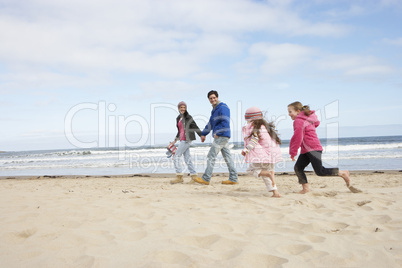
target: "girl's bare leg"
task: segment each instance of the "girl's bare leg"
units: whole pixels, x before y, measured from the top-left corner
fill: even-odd
[[[346,171],[341,171],[340,169],[339,174],[339,176],[343,178],[344,179],[347,186],[348,187],[350,187],[350,176],[349,171],[345,170]]]
[[[276,183],[275,185],[274,175],[274,171],[270,171],[262,170],[260,174],[258,175],[261,177],[269,177],[272,183],[272,187],[275,187]],[[273,193],[272,197],[277,197],[277,198],[281,197],[281,196],[278,190],[273,190],[270,192],[274,192]]]

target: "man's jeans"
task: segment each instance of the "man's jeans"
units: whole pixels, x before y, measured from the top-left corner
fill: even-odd
[[[214,139],[214,140],[207,156],[207,167],[202,177],[203,180],[209,182],[211,179],[213,170],[218,153],[221,152],[224,159],[228,167],[229,173],[229,180],[236,182],[238,181],[238,177],[230,151],[228,144],[229,138],[227,137],[219,137]]]
[[[181,174],[183,171],[181,160],[180,162],[182,154],[184,156],[184,160],[188,167],[188,169],[191,175],[197,174],[193,165],[190,153],[190,149],[191,141],[190,142],[184,141],[180,141],[179,145],[175,154],[173,157],[174,164],[175,168],[177,174]]]

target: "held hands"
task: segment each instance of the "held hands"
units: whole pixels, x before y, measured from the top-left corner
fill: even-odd
[[[204,142],[206,140],[206,136],[201,136],[201,142]],[[214,138],[218,138],[219,136],[218,137],[215,133]]]

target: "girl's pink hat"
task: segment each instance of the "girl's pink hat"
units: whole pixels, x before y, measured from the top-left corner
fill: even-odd
[[[186,108],[187,110],[187,104],[183,101],[182,101],[178,103],[178,108],[180,108],[180,106],[184,105]]]
[[[263,115],[261,111],[258,107],[251,107],[247,109],[245,113],[245,119],[246,121],[250,121],[254,120],[263,119]]]

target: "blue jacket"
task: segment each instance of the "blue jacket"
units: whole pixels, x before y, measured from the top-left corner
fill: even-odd
[[[211,111],[211,115],[210,119],[208,123],[205,127],[201,134],[203,136],[205,136],[209,134],[211,130],[213,135],[221,136],[230,138],[231,136],[230,125],[230,109],[225,103],[221,102]]]

